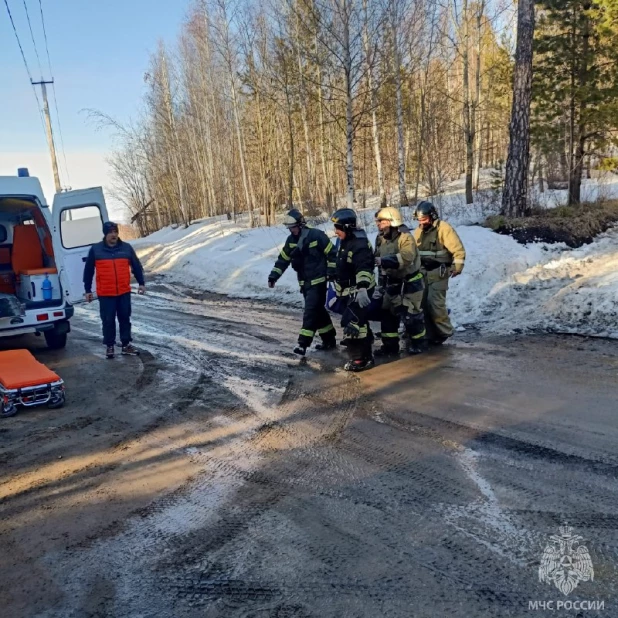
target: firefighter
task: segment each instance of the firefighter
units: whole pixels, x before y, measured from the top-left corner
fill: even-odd
[[[336,211],[331,218],[335,228],[335,233],[340,241],[336,257],[335,288],[338,299],[343,300],[345,308],[341,320],[344,336],[341,343],[347,347],[349,360],[344,366],[344,370],[359,372],[375,366],[372,350],[373,336],[367,317],[369,306],[375,289],[374,262],[373,249],[364,230],[357,228],[357,216],[354,210],[349,208],[343,208]]]
[[[395,356],[399,354],[399,324],[403,320],[408,341],[406,350],[410,354],[420,354],[423,350],[423,339],[425,335],[425,329],[422,305],[424,285],[420,258],[416,243],[408,229],[404,224],[400,211],[393,207],[386,207],[378,211],[375,216],[379,232],[376,240],[375,261],[379,269],[378,294],[382,294],[381,325],[382,347],[375,352],[379,356]]]
[[[450,277],[455,277],[461,274],[465,264],[465,249],[457,233],[449,223],[440,220],[435,206],[431,202],[423,201],[418,204],[415,214],[420,225],[413,232],[419,250],[421,262],[421,271],[424,277],[425,285],[423,304],[428,341],[439,346],[454,333],[446,305],[446,295]]]
[[[305,301],[302,327],[299,334],[297,345],[294,349],[294,353],[304,356],[316,333],[320,335],[322,341],[316,345],[316,349],[323,350],[336,348],[336,333],[329,314],[325,307],[327,287],[327,269],[335,270],[335,248],[323,231],[308,226],[302,213],[294,208],[287,213],[283,223],[290,233],[268,278],[268,284],[271,289],[290,264],[297,274],[300,289]]]

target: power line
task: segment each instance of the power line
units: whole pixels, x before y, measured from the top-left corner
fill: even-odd
[[[39,54],[32,28],[31,21],[29,16],[29,12],[27,7],[26,0],[23,0],[24,7],[31,36],[35,52],[38,62],[40,72],[42,77],[43,72]]]
[[[71,185],[70,176],[67,162],[62,129],[61,126],[59,111],[57,100],[55,85],[53,78],[53,73],[50,56],[46,31],[44,14],[42,4],[42,0],[39,0],[40,9],[40,13],[44,37],[45,46],[50,76],[52,79],[52,89],[59,135],[67,182],[69,186]]]
[[[45,126],[41,110],[41,106],[36,89],[33,83],[32,75],[29,68],[15,25],[8,3],[8,0],[4,0],[7,12],[9,16],[13,29],[21,54],[27,73],[31,83],[36,101],[43,130],[45,131]]]
[[[50,75],[53,79],[53,74],[51,64],[50,56],[48,46],[48,41],[46,32],[45,23],[42,4],[42,0],[39,0],[40,10],[41,19],[42,23],[44,38],[46,50]]]
[[[32,80],[32,76],[24,53],[17,31],[15,25],[8,3],[8,0],[4,0],[5,4],[16,38],[22,57],[25,66],[30,80]]]

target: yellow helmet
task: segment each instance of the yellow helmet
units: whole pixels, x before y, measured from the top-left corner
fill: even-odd
[[[390,221],[391,227],[398,227],[403,225],[403,219],[400,212],[398,208],[392,207],[384,207],[377,212],[375,216],[376,221],[381,220],[386,220]]]

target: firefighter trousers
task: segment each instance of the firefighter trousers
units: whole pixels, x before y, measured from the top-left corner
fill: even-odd
[[[447,268],[442,277],[440,275],[440,269],[436,269],[425,273],[425,289],[423,299],[423,307],[428,339],[434,339],[443,340],[453,335],[453,327],[448,312],[446,304],[446,297],[449,283],[450,269]]]
[[[319,284],[301,289],[305,300],[304,306],[303,321],[298,340],[298,344],[303,347],[308,348],[311,344],[316,333],[319,334],[324,342],[334,341],[336,337],[336,333],[330,315],[325,307],[327,287],[326,283]]]
[[[393,351],[399,351],[399,326],[402,319],[403,321],[407,337],[411,340],[421,340],[425,335],[425,322],[422,305],[424,290],[423,274],[417,273],[400,282],[388,282],[385,288],[385,293],[383,299],[381,315],[381,337],[383,347]]]
[[[344,329],[344,338],[340,343],[346,347],[348,356],[351,361],[364,360],[368,360],[373,358],[372,346],[374,338],[368,319],[368,308],[361,308],[351,295],[349,296],[347,306],[342,316],[341,325]],[[345,329],[351,325],[356,332],[354,336],[349,335],[345,333]],[[371,288],[369,293],[371,297],[374,288]]]

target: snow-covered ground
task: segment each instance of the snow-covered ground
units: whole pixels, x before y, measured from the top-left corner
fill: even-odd
[[[464,209],[458,205],[459,193],[444,197],[443,217],[455,226],[468,252],[463,275],[452,280],[448,300],[454,322],[462,327],[469,324],[494,333],[545,329],[618,337],[618,228],[609,231],[588,245],[574,251],[563,245],[530,244],[523,246],[514,240],[473,224],[483,216],[481,207]],[[251,229],[219,218],[196,223],[186,228],[166,228],[133,243],[146,268],[151,272],[168,274],[175,280],[196,288],[233,296],[276,300],[286,305],[301,306],[295,273],[289,268],[273,290],[267,287],[267,278],[288,233],[282,226]],[[587,183],[586,192],[606,197],[618,195],[618,181],[610,184]],[[372,241],[377,231],[373,223],[373,209],[363,212],[365,227]],[[327,223],[320,226],[332,237],[332,227]]]

